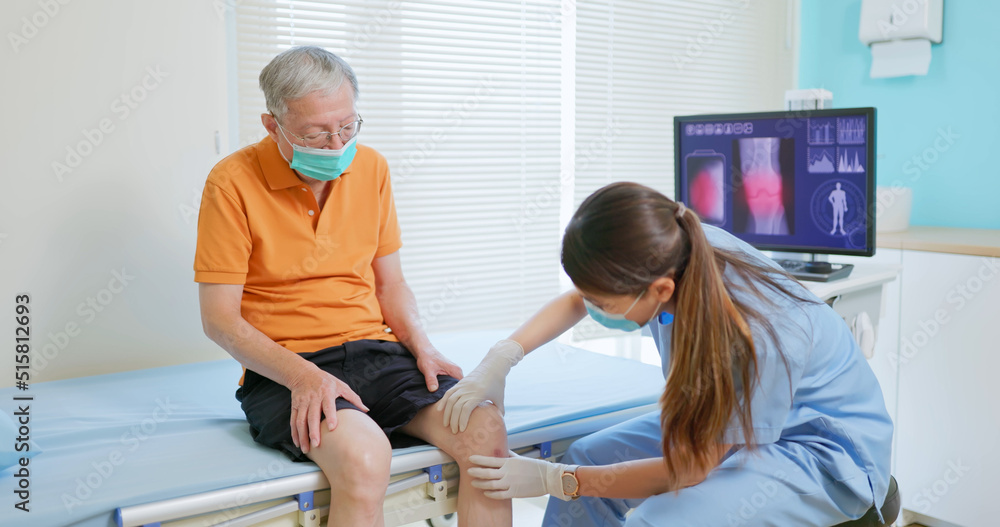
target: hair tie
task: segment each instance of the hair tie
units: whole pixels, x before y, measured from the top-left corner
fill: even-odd
[[[682,218],[685,213],[687,209],[684,203],[682,202],[677,202],[678,206],[675,212],[675,218],[679,220],[680,219]]]

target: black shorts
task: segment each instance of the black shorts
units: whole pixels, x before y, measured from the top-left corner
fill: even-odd
[[[395,449],[424,443],[397,430],[412,420],[421,409],[438,401],[458,380],[450,376],[438,375],[439,387],[436,392],[428,392],[424,375],[418,370],[415,357],[400,343],[376,340],[361,340],[300,355],[306,359],[343,381],[357,394],[369,409],[368,415],[383,429]],[[289,388],[247,369],[243,384],[235,393],[247,418],[253,439],[258,443],[283,451],[296,461],[308,461],[307,457],[292,443],[290,430],[291,394]],[[352,408],[360,411],[355,405],[340,397],[336,401],[336,409]]]

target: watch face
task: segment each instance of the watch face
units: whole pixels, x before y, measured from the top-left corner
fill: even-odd
[[[568,496],[572,496],[577,493],[579,484],[577,479],[573,473],[567,473],[569,472],[563,474],[561,480],[564,494]]]

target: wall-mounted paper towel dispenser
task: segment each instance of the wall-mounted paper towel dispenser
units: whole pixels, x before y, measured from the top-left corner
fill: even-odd
[[[942,43],[943,23],[943,0],[862,0],[859,34],[861,42],[870,46],[873,58],[870,77],[894,77],[910,75],[926,75],[929,68],[931,53],[930,43]]]
[[[943,23],[943,0],[862,0],[859,39],[868,46],[875,42],[909,39],[925,39],[935,43],[941,43]]]

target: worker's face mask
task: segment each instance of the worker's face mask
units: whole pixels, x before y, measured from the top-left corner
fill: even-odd
[[[584,298],[584,304],[590,316],[601,325],[608,328],[626,331],[634,331],[640,329],[641,325],[634,321],[627,319],[626,315],[634,308],[646,291],[642,291],[636,298],[627,310],[621,314],[611,314],[596,306],[588,300]],[[658,313],[661,304],[658,304],[655,312]],[[649,319],[655,318],[655,315]]]
[[[279,124],[282,134],[293,148],[293,155],[289,165],[293,169],[311,178],[322,181],[332,181],[341,175],[349,166],[355,157],[357,136],[352,137],[342,148],[335,150],[302,146],[289,141],[282,128]]]

